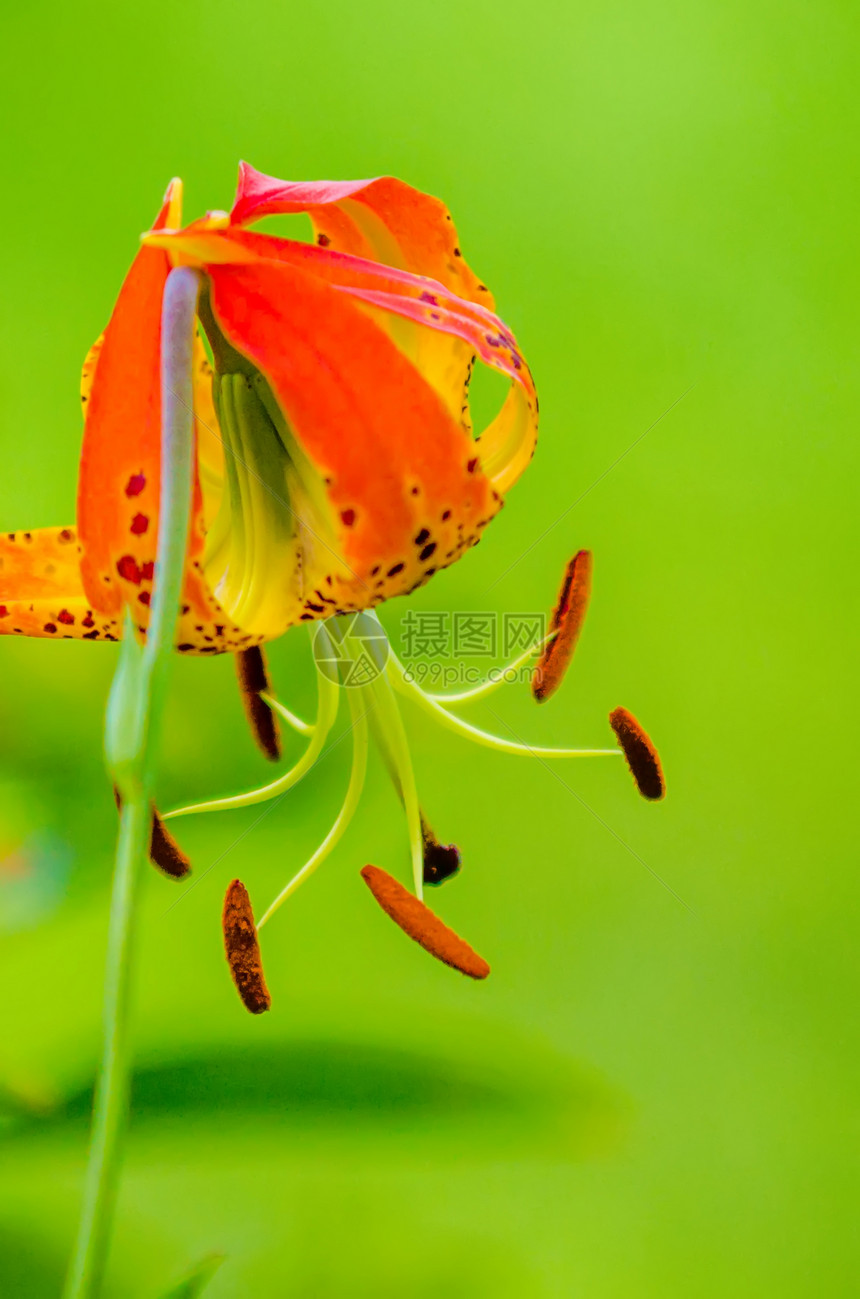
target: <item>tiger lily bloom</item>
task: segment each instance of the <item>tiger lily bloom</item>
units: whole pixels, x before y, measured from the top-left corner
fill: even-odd
[[[391,178],[352,182],[286,183],[241,165],[234,207],[182,225],[180,181],[173,181],[127,276],[106,329],[85,360],[81,392],[85,418],[76,525],[6,533],[0,541],[0,634],[115,641],[129,624],[145,642],[154,581],[161,484],[161,309],[170,270],[188,266],[200,275],[193,371],[195,441],[191,520],[174,648],[184,654],[234,653],[251,727],[268,758],[280,760],[279,719],[307,738],[306,752],[287,772],[257,790],[175,810],[164,818],[247,805],[283,794],[313,767],[335,722],[344,676],[319,674],[319,713],[314,724],[298,719],[271,691],[260,646],[302,622],[313,625],[317,658],[355,662],[373,641],[370,677],[343,690],[350,705],[354,758],[344,805],[320,846],[266,910],[261,925],[331,851],[349,822],[362,788],[369,737],[381,748],[408,823],[416,907],[425,883],[440,883],[460,865],[456,848],[439,843],[421,807],[396,694],[405,695],[450,730],[502,751],[534,757],[616,755],[619,749],[543,749],[496,737],[461,720],[453,709],[488,693],[502,678],[447,699],[422,692],[398,662],[373,611],[382,601],[409,593],[474,546],[533,457],[539,408],[530,372],[510,330],[494,312],[493,298],[463,259],[451,216],[439,201]],[[590,582],[590,555],[582,551],[568,573],[535,674],[534,697],[544,700],[558,686],[579,634]],[[374,867],[363,878],[385,910],[427,949],[456,966],[440,920],[421,916]],[[468,385],[476,359],[508,377],[511,388],[497,416],[476,436],[469,414]],[[629,713],[615,732],[647,797],[663,796],[656,754]],[[236,934],[257,936],[244,887],[232,887],[225,932],[231,968],[257,968],[236,956]],[[261,217],[297,213],[310,216],[314,244],[249,229]],[[174,856],[165,825],[156,815],[151,855]],[[469,957],[467,973],[483,978],[484,962]],[[645,786],[630,756],[633,751],[648,768]],[[269,1006],[258,987],[254,1007]]]

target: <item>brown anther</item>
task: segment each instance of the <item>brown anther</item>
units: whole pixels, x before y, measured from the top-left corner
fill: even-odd
[[[152,828],[150,846],[150,858],[154,865],[167,876],[176,879],[185,878],[191,871],[191,863],[170,833],[153,805],[152,814]]]
[[[556,605],[552,615],[550,631],[554,633],[539,656],[532,678],[531,687],[534,698],[539,702],[547,700],[560,686],[572,658],[584,620],[591,592],[592,562],[591,552],[581,549],[568,563]]]
[[[444,963],[477,980],[487,978],[491,967],[467,943],[449,928],[428,908],[387,872],[372,865],[367,865],[361,871],[362,877],[381,907],[409,937],[418,943],[429,953]]]
[[[281,756],[280,731],[277,718],[274,712],[261,696],[263,692],[269,693],[270,687],[263,650],[258,645],[254,647],[236,652],[235,657],[238,678],[246,715],[258,746],[268,759],[276,762]]]
[[[666,788],[659,756],[653,743],[636,718],[626,708],[618,707],[609,716],[609,720],[640,793],[647,799],[657,801],[665,796]]]
[[[149,853],[150,860],[162,873],[173,879],[182,879],[191,872],[191,864],[189,859],[181,849],[166,827],[153,803],[152,810],[152,826]],[[118,811],[122,809],[122,800],[118,789],[114,788],[114,796]]]
[[[461,864],[461,853],[455,844],[443,845],[439,840],[422,814],[421,823],[423,846],[423,883],[430,886],[440,886],[444,881],[459,872]]]
[[[249,896],[245,887],[240,880],[234,879],[227,888],[223,907],[222,922],[226,955],[232,978],[244,1005],[253,1014],[259,1014],[269,1010],[271,1003],[271,998],[265,983],[256,928]]]

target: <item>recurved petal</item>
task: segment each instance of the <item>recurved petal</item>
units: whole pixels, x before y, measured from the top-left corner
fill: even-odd
[[[537,437],[538,403],[532,376],[512,333],[493,312],[450,291],[442,283],[356,257],[250,231],[216,228],[201,221],[180,232],[154,236],[152,242],[203,266],[253,264],[259,259],[291,264],[354,299],[380,326],[441,397],[453,419],[471,434],[465,386],[474,356],[511,379],[511,389],[499,414],[475,441],[483,469],[500,495],[506,493],[531,461]]]
[[[121,630],[117,620],[94,609],[83,590],[79,562],[79,546],[75,527],[70,526],[11,532],[0,535],[0,634],[21,635],[61,639],[118,640]]]
[[[429,385],[381,330],[349,297],[295,266],[263,260],[255,264],[209,266],[211,305],[219,325],[234,347],[251,359],[267,379],[293,433],[323,481],[332,509],[341,564],[325,546],[308,547],[304,570],[306,587],[328,590],[339,608],[360,608],[411,589],[474,543],[500,503],[481,467],[474,444]],[[312,596],[305,612],[308,617],[320,616]]]
[[[492,310],[493,296],[464,260],[452,216],[443,202],[391,176],[348,182],[283,182],[241,163],[236,200],[230,217],[234,225],[245,225],[266,214],[307,212],[321,250],[337,252],[435,281],[434,285],[422,285],[429,293],[441,286],[459,299]],[[460,330],[441,325],[429,331],[408,326],[402,312],[392,334],[445,400],[455,417],[470,431],[468,388],[474,352],[495,368],[505,368]],[[536,430],[536,404],[533,392],[514,391],[484,435],[483,461],[498,490],[505,493],[530,461]],[[494,346],[504,348],[504,327],[490,330]],[[379,302],[383,310],[399,310],[389,303]]]
[[[96,614],[118,621],[122,604],[128,605],[141,635],[148,625],[156,553],[160,488],[160,344],[162,293],[172,263],[164,251],[146,246],[137,255],[126,278],[97,353],[97,362],[85,382],[85,425],[78,491],[78,532],[81,545],[81,573],[84,592]],[[203,653],[240,646],[241,631],[232,625],[206,587],[198,568],[204,545],[205,525],[201,487],[196,479],[182,611],[176,642],[184,650]],[[153,229],[179,223],[177,182],[172,183]],[[214,418],[207,408],[203,418]]]
[[[246,225],[265,215],[307,212],[310,216],[320,245],[436,279],[460,296],[492,308],[492,296],[463,259],[452,217],[442,201],[390,176],[354,181],[285,182],[264,174],[244,162],[240,164],[236,197],[230,218],[235,225]]]

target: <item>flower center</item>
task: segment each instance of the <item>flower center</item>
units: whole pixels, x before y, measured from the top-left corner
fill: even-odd
[[[270,637],[278,635],[299,620],[309,587],[324,573],[343,569],[324,481],[295,438],[263,375],[225,341],[211,314],[204,308],[200,314],[214,352],[213,400],[219,423],[224,465],[219,505],[208,529],[203,559],[205,578],[222,607],[248,633]]]

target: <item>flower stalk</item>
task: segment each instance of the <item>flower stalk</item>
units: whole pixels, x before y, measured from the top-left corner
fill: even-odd
[[[130,1018],[134,960],[137,901],[141,868],[148,856],[155,761],[180,602],[191,512],[194,453],[192,353],[200,273],[179,267],[169,274],[163,297],[161,339],[161,489],[155,581],[148,634],[143,649],[136,643],[130,618],[126,617],[120,660],[109,698],[105,737],[107,764],[122,801],[111,906],[105,981],[103,1054],[96,1088],[84,1200],[76,1246],[67,1277],[64,1299],[92,1299],[100,1293],[109,1249],[127,1118],[130,1072]]]

